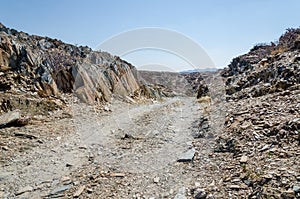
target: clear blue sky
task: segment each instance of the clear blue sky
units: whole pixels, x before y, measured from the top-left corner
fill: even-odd
[[[275,41],[288,27],[300,27],[300,0],[251,0],[247,1],[239,0],[189,0],[185,1],[181,0],[110,0],[103,1],[97,0],[28,0],[24,1],[14,0],[1,0],[0,22],[9,27],[33,34],[57,38],[65,42],[73,44],[87,45],[93,48],[106,39],[121,32],[137,28],[148,27],[158,27],[165,28],[177,31],[191,38],[203,47],[218,67],[227,65],[233,57],[245,53],[256,43]],[[134,62],[134,56],[129,60]]]

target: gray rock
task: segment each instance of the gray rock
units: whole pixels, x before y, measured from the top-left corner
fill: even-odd
[[[204,122],[201,127],[204,131],[205,130],[209,128],[209,124],[206,122]]]
[[[195,197],[195,199],[205,199],[207,197],[207,193],[203,190],[199,192]]]
[[[192,135],[194,139],[203,138],[205,137],[205,135],[203,131],[197,131],[199,132],[194,132]]]
[[[179,189],[177,194],[175,195],[174,199],[186,199],[185,192],[185,187],[183,187]]]
[[[193,161],[194,157],[196,151],[195,148],[193,148],[189,150],[182,154],[180,158],[176,161],[180,162],[188,162]]]
[[[294,185],[293,187],[293,191],[297,193],[300,191],[300,186]]]
[[[58,187],[51,191],[52,192],[48,195],[57,195],[62,193],[71,188],[71,185],[64,185],[59,187]]]

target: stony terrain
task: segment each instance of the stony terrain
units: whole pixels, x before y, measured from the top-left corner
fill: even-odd
[[[224,179],[229,182],[234,183],[241,191],[245,188],[250,190],[248,193],[251,198],[299,198],[300,172],[299,156],[300,134],[300,115],[299,111],[300,103],[300,67],[299,60],[300,54],[299,49],[300,33],[300,29],[289,29],[279,40],[277,44],[264,44],[255,46],[249,53],[235,58],[229,66],[222,71],[223,75],[226,79],[226,89],[228,104],[224,133],[217,138],[217,146],[215,151],[219,153],[229,153],[233,154],[235,165],[241,164],[239,167],[233,167]]]
[[[300,81],[300,62],[299,29],[290,29],[275,43],[257,45],[246,54],[233,59],[232,63],[223,70],[212,73],[192,73],[184,74],[149,72],[138,73],[132,65],[119,58],[103,52],[94,52],[87,47],[78,47],[53,39],[29,35],[0,25],[0,198],[174,198],[178,199],[193,198],[199,199],[212,198],[300,198]],[[225,85],[219,80],[222,76]]]

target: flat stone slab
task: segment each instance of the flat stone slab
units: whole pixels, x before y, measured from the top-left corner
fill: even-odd
[[[6,113],[0,116],[0,128],[10,124],[17,121],[19,118],[20,120],[20,112],[18,111],[13,111]]]
[[[190,149],[181,155],[180,158],[176,161],[181,162],[188,162],[193,161],[195,154],[196,151],[195,148],[191,148],[193,149]]]
[[[49,195],[51,196],[60,194],[71,188],[71,185],[64,185],[59,187],[58,187],[51,191],[51,193]]]

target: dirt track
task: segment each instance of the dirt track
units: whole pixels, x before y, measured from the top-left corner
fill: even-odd
[[[137,197],[148,198],[152,197],[157,198],[165,197],[173,198],[177,193],[177,197],[187,195],[184,187],[196,184],[196,176],[201,175],[200,167],[190,163],[178,163],[178,159],[184,152],[193,147],[192,124],[200,117],[202,109],[194,98],[172,98],[165,101],[146,105],[129,105],[125,103],[116,102],[109,107],[112,111],[100,112],[94,108],[81,104],[73,104],[72,109],[74,115],[73,119],[57,121],[73,127],[73,132],[65,136],[61,135],[52,141],[41,145],[31,150],[18,155],[8,164],[1,168],[0,173],[2,193],[3,197],[14,198],[67,197],[73,196],[74,192],[81,187],[85,189],[79,196],[83,198],[130,198]],[[196,146],[195,160],[199,157]],[[57,126],[53,123],[53,128],[48,131],[55,130]],[[209,153],[205,150],[200,150],[204,153]],[[206,148],[209,150],[209,143]]]

